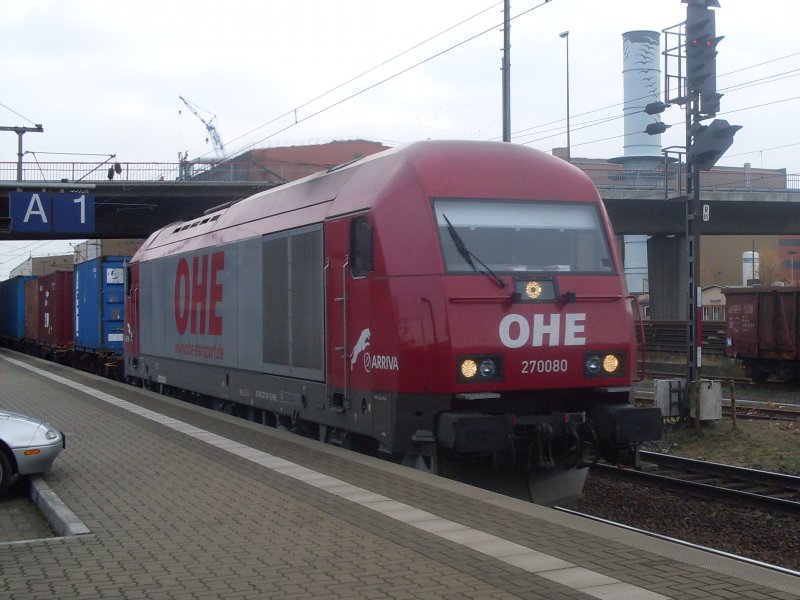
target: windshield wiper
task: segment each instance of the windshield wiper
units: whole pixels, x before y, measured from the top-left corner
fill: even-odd
[[[442,216],[446,222],[448,230],[456,248],[461,255],[472,268],[476,272],[481,272],[490,278],[502,289],[506,287],[506,283],[499,278],[494,271],[490,268],[478,257],[467,248],[464,242],[445,214],[442,213]],[[479,263],[483,268],[483,270],[479,270],[473,261],[473,259]]]

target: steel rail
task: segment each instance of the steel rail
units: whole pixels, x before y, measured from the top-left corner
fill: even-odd
[[[737,418],[748,419],[767,419],[792,421],[800,420],[800,406],[788,403],[775,403],[771,405],[765,402],[746,400],[736,400],[736,412]],[[635,394],[636,404],[640,406],[653,406],[655,401],[654,392],[638,390]],[[730,417],[731,408],[729,399],[722,399],[722,409],[723,415]]]
[[[705,461],[690,459],[671,455],[642,451],[640,455],[642,460],[651,469],[639,470],[600,463],[593,467],[611,475],[636,482],[642,482],[660,487],[711,499],[748,505],[755,508],[773,510],[800,516],[800,477]]]

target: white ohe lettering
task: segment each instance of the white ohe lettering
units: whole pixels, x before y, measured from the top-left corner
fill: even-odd
[[[584,336],[586,313],[565,313],[562,327],[562,314],[534,314],[529,321],[524,315],[511,313],[502,319],[499,326],[499,336],[503,345],[509,348],[518,348],[528,345],[535,347],[550,346],[574,346],[587,344]]]

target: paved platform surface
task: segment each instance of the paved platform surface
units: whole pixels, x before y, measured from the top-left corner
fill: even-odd
[[[800,598],[800,578],[515,500],[195,407],[18,354],[0,350],[0,406],[45,418],[65,432],[68,446],[42,480],[85,527],[83,534],[0,543],[0,599],[52,598],[325,598],[374,599],[541,598],[646,600],[723,598],[780,599]],[[0,510],[0,538],[15,524]]]

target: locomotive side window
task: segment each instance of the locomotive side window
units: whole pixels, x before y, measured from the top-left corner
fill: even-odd
[[[362,216],[352,219],[350,226],[350,266],[353,277],[365,277],[368,273],[374,269],[373,232],[372,228],[369,224],[366,217]]]
[[[498,201],[474,199],[439,199],[434,201],[434,210],[447,273],[469,273],[475,270],[468,259],[470,255],[476,256],[494,272],[566,272],[608,274],[615,273],[609,243],[596,206],[588,203],[545,202],[539,201]]]

